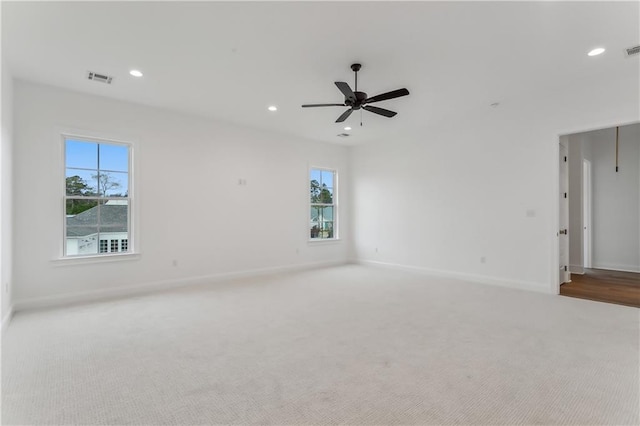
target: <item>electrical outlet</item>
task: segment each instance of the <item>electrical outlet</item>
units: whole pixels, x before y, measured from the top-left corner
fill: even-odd
[[[296,248],[296,254],[299,254],[299,248]]]
[[[174,259],[172,262],[172,266],[174,267],[177,267],[178,265],[178,261]]]
[[[378,249],[376,246],[375,251],[377,253],[378,253]]]
[[[480,263],[484,263],[482,264],[486,263],[486,258],[487,257],[484,256],[480,257]]]

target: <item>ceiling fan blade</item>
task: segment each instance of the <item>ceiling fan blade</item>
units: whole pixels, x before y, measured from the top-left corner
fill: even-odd
[[[365,100],[364,103],[370,103],[375,102],[392,99],[403,96],[409,95],[409,91],[405,88],[400,89],[388,92],[378,95],[372,97]]]
[[[308,104],[302,105],[303,108],[312,107],[318,107],[337,106],[347,106],[344,104],[339,104],[335,103],[337,104]]]
[[[335,84],[338,88],[344,95],[346,98],[351,100],[354,102],[356,101],[356,97],[354,93],[350,87],[346,82],[335,82]]]
[[[396,112],[385,109],[373,106],[368,106],[366,105],[362,107],[362,108],[370,112],[384,116],[389,118],[393,117],[398,113]]]
[[[351,114],[354,111],[351,108],[347,110],[336,120],[336,123],[342,122],[346,120]]]

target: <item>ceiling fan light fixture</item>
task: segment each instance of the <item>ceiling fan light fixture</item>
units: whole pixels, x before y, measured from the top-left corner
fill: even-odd
[[[347,131],[350,131],[352,128],[348,126],[343,128],[345,129],[343,130]]]
[[[278,110],[278,108],[276,106],[272,105],[268,107],[268,110],[274,112]]]
[[[605,52],[605,49],[600,47],[599,48],[595,48],[588,52],[588,56],[590,56],[590,57],[599,55]]]
[[[143,75],[144,74],[140,71],[135,69],[133,69],[129,72],[131,76],[138,77],[142,77]]]

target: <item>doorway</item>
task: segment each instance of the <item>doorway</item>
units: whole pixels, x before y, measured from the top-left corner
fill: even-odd
[[[559,143],[559,150],[561,161],[566,148],[568,161],[559,163],[559,196],[558,263],[560,267],[558,294],[640,307],[640,123],[561,136]],[[564,265],[568,265],[569,277],[563,276],[562,271]]]

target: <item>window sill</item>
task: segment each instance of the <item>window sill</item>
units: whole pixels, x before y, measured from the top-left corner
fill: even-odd
[[[140,253],[120,253],[122,254],[102,255],[83,256],[71,257],[65,257],[52,260],[52,263],[56,266],[63,266],[78,265],[93,264],[114,262],[140,260]]]
[[[340,238],[333,238],[329,239],[309,239],[307,240],[308,244],[325,244],[338,243],[342,242]]]

